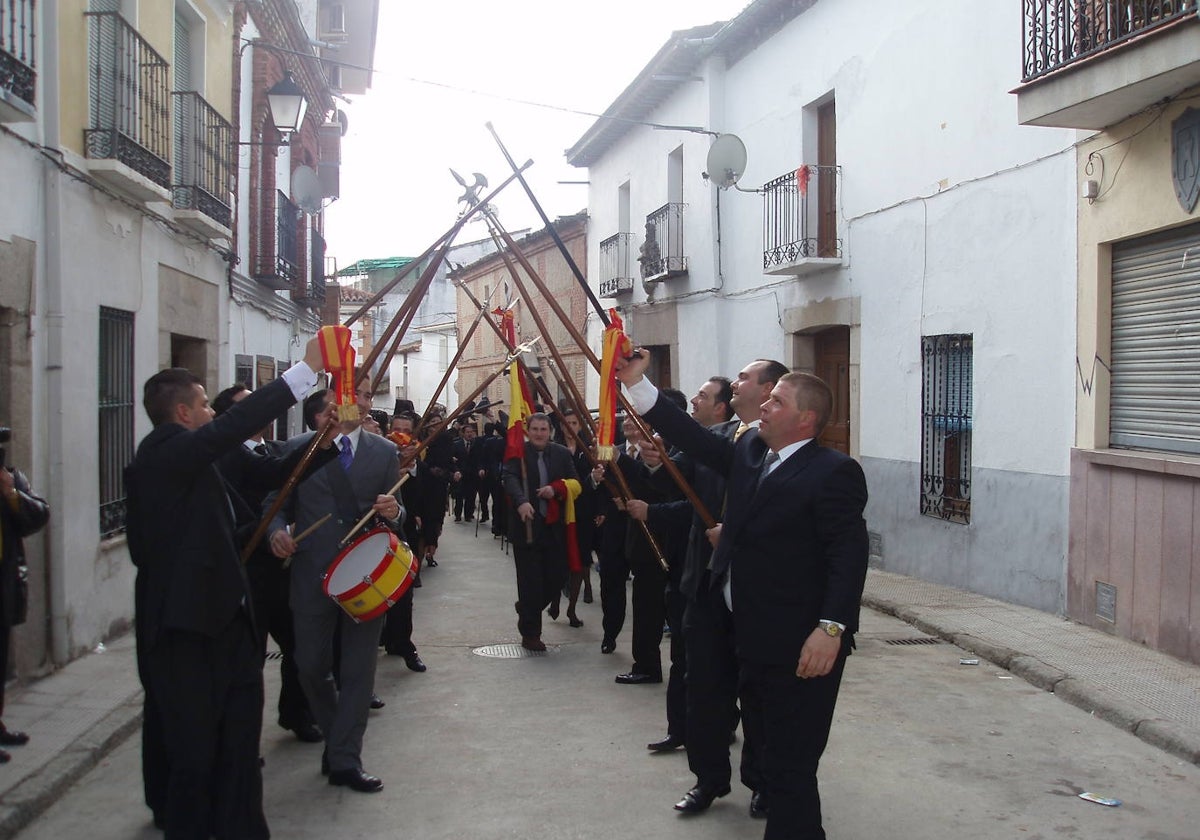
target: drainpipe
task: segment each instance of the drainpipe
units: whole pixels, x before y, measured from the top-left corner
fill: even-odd
[[[67,599],[67,532],[71,519],[66,515],[65,504],[63,369],[63,332],[64,326],[63,291],[61,194],[63,173],[48,160],[43,165],[43,258],[45,322],[46,444],[48,471],[47,497],[50,502],[53,518],[46,538],[48,577],[49,610],[49,647],[52,664],[63,665],[69,660],[70,653]],[[44,0],[41,5],[42,45],[42,67],[49,71],[42,74],[42,101],[39,110],[42,117],[43,145],[51,149],[60,148],[58,0]]]

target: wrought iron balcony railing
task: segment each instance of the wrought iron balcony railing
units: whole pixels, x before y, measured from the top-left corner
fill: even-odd
[[[1106,50],[1173,20],[1197,12],[1197,0],[1022,0],[1023,32],[1023,82],[1031,81],[1086,57]]]
[[[764,270],[769,271],[806,258],[841,258],[842,242],[837,236],[836,194],[838,167],[805,164],[767,183],[761,190],[764,197]]]
[[[171,186],[170,148],[169,65],[117,12],[84,12],[89,19],[89,82],[90,128],[85,131],[85,145],[88,158],[116,159],[163,188]]]
[[[645,238],[637,261],[641,264],[641,275],[643,279],[662,279],[684,273],[688,270],[688,259],[684,252],[683,235],[683,217],[686,203],[668,203],[646,217]]]
[[[195,91],[172,92],[175,108],[175,157],[173,197],[174,208],[200,211],[227,228],[231,226],[231,209],[229,202],[233,173],[232,125]]]
[[[611,297],[633,290],[632,245],[633,234],[629,233],[617,233],[600,242],[600,274],[599,293],[601,297]]]
[[[293,300],[303,305],[316,307],[324,304],[326,297],[325,256],[326,245],[325,240],[315,228],[310,228],[310,257],[307,277],[298,278],[293,291]]]
[[[31,106],[36,105],[36,0],[0,0],[0,90],[6,90]]]
[[[300,274],[301,256],[298,245],[301,211],[281,190],[262,191],[254,252],[252,256],[254,278],[277,289],[295,288],[295,281]]]

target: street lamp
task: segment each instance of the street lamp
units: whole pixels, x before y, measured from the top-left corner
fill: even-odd
[[[283,78],[267,91],[268,103],[274,125],[281,136],[281,145],[287,145],[291,134],[300,129],[307,109],[307,102],[303,91],[293,78],[290,72],[286,72]]]

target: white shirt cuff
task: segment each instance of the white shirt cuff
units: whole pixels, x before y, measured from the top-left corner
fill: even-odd
[[[652,408],[657,401],[659,392],[656,386],[644,376],[640,381],[630,386],[625,386],[625,390],[634,411],[640,415],[644,414]]]
[[[301,401],[315,386],[317,382],[317,374],[309,367],[305,361],[301,360],[285,370],[281,376],[288,385],[297,402]]]

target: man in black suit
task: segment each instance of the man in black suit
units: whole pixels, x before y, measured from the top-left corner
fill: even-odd
[[[560,492],[553,486],[555,482],[570,479],[578,480],[571,454],[564,446],[551,442],[551,425],[547,415],[535,412],[526,421],[527,441],[524,448],[524,462],[514,458],[504,464],[503,481],[510,508],[508,531],[513,548],[518,590],[516,606],[522,647],[534,651],[546,651],[545,644],[541,640],[542,612],[556,596],[568,579],[565,515],[561,510],[554,518],[552,508],[566,503]]]
[[[268,635],[274,638],[280,652],[281,685],[277,707],[279,726],[293,732],[300,741],[319,743],[323,737],[312,716],[299,681],[294,658],[294,637],[293,618],[289,603],[289,572],[281,561],[272,555],[265,541],[261,541],[246,562],[246,572],[253,595],[253,606],[264,662]],[[263,439],[270,426],[259,430],[241,445],[224,454],[218,462],[218,468],[227,485],[232,501],[238,496],[245,505],[245,523],[239,530],[239,543],[248,540],[258,525],[265,496],[285,482],[304,453],[299,450],[287,458],[282,457],[282,446],[276,441]],[[218,417],[252,393],[244,384],[238,383],[220,392],[213,400],[214,414]],[[330,448],[316,454],[309,464],[309,471],[318,468],[336,455]],[[235,514],[242,507],[235,503]]]
[[[413,433],[417,419],[411,412],[391,418],[390,426],[392,434],[405,436],[412,442],[406,445],[399,445],[399,458],[402,463],[411,458],[410,464],[405,468],[411,476],[401,488],[401,503],[409,513],[405,520],[402,537],[414,555],[415,562],[419,562],[419,555],[415,554],[419,542],[421,527],[420,506],[422,495],[422,463],[419,458],[412,458],[417,444]],[[414,593],[421,585],[419,576],[415,582],[386,614],[381,642],[387,654],[404,658],[407,667],[414,672],[424,673],[427,669],[412,640]]]
[[[235,448],[310,390],[323,361],[316,338],[308,343],[304,360],[214,421],[201,380],[181,367],[162,371],[145,382],[144,405],[155,429],[140,442],[134,461],[126,470],[128,543],[138,573],[136,593],[138,644],[149,713],[156,716],[164,741],[168,773],[166,796],[154,816],[169,838],[265,838],[270,835],[262,808],[262,780],[258,754],[263,702],[262,663],[252,615],[252,596],[238,554],[233,507],[215,463],[223,453]]]
[[[470,522],[474,521],[476,504],[480,479],[478,474],[481,457],[481,449],[477,440],[477,428],[471,420],[465,420],[460,426],[460,435],[454,444],[454,455],[456,472],[459,476],[454,504],[455,522],[463,520]]]
[[[647,352],[620,365],[619,375],[635,408],[685,452],[727,476],[727,505],[722,524],[711,530],[716,544],[710,576],[732,609],[740,666],[744,724],[762,746],[766,789],[770,803],[764,840],[824,840],[816,771],[826,744],[844,666],[858,625],[859,605],[867,570],[868,540],[862,513],[868,498],[865,477],[856,460],[816,442],[831,413],[832,395],[827,385],[812,374],[792,373],[782,376],[763,405],[759,430],[748,431],[736,442],[707,430],[670,405],[643,376],[649,359]],[[730,791],[725,786],[716,789],[694,788],[687,796],[707,804]]]

